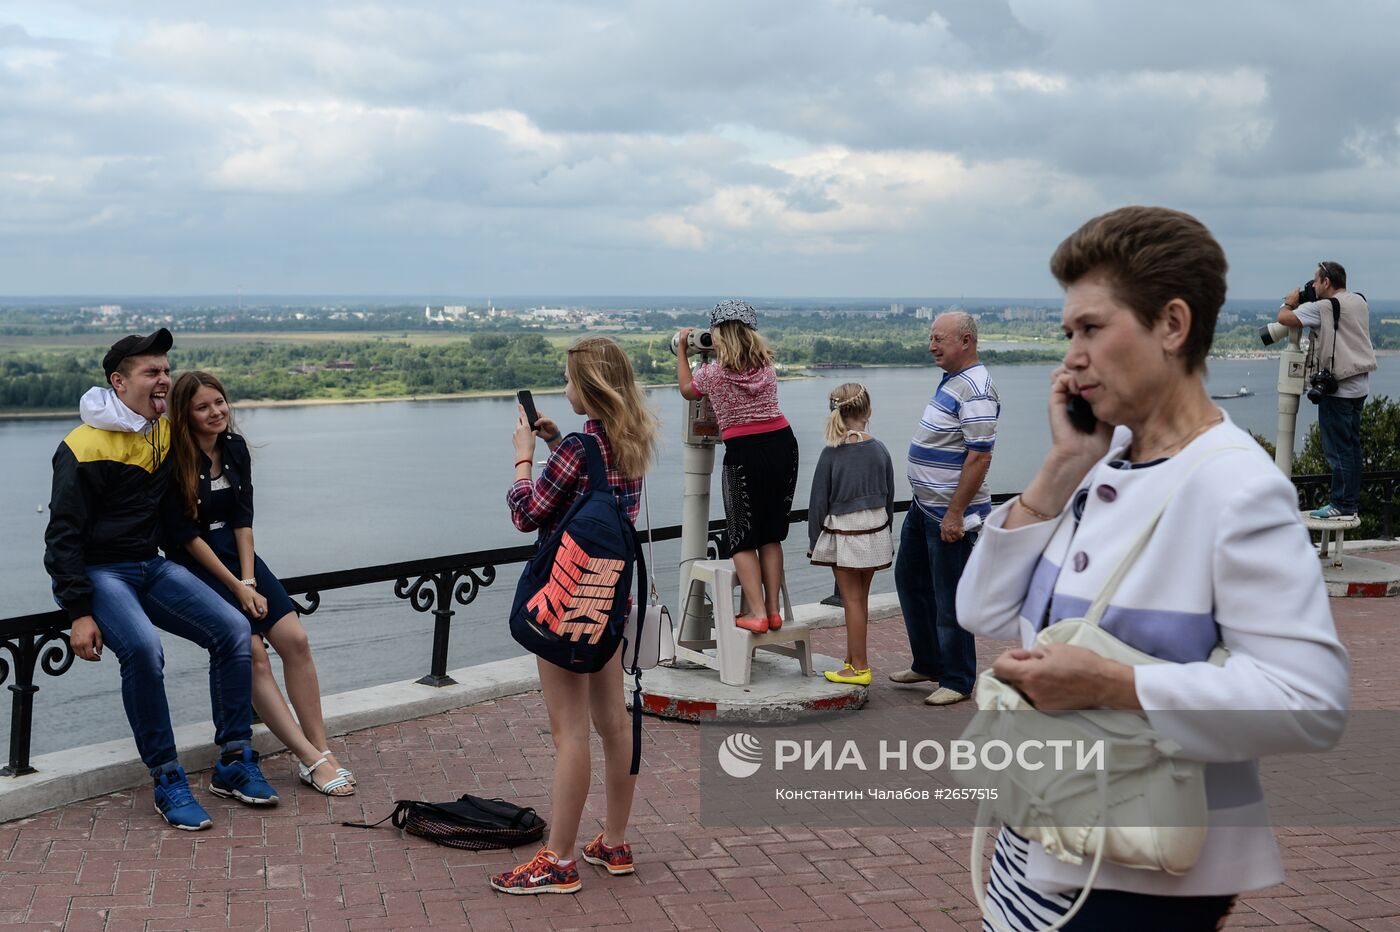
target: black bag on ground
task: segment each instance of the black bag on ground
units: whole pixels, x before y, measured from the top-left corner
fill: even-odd
[[[439,804],[408,800],[397,800],[394,812],[375,823],[342,822],[346,827],[371,828],[390,818],[394,826],[411,834],[448,847],[477,851],[512,847],[540,842],[547,827],[547,822],[538,816],[533,808],[519,806],[499,798],[488,799],[464,793],[457,801]]]

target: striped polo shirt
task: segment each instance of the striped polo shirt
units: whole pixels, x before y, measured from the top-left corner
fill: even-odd
[[[957,488],[967,451],[992,452],[1000,409],[999,396],[986,367],[978,363],[959,372],[945,374],[923,413],[909,448],[908,479],[917,503],[926,515],[941,521]],[[989,489],[985,481],[967,506],[965,515],[985,517],[991,510]]]

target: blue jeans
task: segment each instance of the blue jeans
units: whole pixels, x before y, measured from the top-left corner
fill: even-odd
[[[142,760],[154,776],[179,766],[163,680],[164,655],[157,628],[192,641],[210,652],[210,690],[216,742],[226,752],[251,747],[250,627],[246,618],[181,566],[159,557],[143,561],[88,566],[87,573],[93,587],[93,614],[105,644],[111,648],[120,665],[123,704]]]
[[[976,672],[975,642],[973,636],[959,626],[956,614],[956,594],[959,581],[977,537],[974,531],[953,544],[940,538],[941,525],[913,503],[903,524],[895,567],[895,581],[913,658],[912,670],[938,681],[939,685],[964,694],[972,694]]]
[[[1332,471],[1332,479],[1330,503],[1343,513],[1354,514],[1359,512],[1362,465],[1361,432],[1361,416],[1365,398],[1340,398],[1333,396],[1324,396],[1319,404],[1318,419],[1321,442],[1324,456]]]

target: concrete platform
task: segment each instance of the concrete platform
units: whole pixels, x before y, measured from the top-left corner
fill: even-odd
[[[642,678],[644,711],[654,716],[685,721],[743,721],[763,723],[790,721],[805,713],[861,708],[868,698],[868,689],[828,683],[820,672],[840,667],[841,660],[813,653],[813,669],[817,676],[802,678],[796,660],[757,650],[754,656],[752,681],[748,687],[732,687],[720,683],[718,671],[703,669],[671,669],[659,667],[645,672]],[[814,630],[843,626],[844,610],[822,603],[799,604],[794,607],[794,620]],[[871,623],[899,617],[899,602],[896,593],[879,593],[870,596],[869,615]],[[625,679],[629,704],[631,700],[631,679]]]
[[[1336,598],[1376,598],[1400,596],[1400,565],[1352,555],[1352,549],[1349,543],[1343,557],[1343,565],[1339,567],[1332,566],[1330,560],[1323,565],[1323,574],[1329,596]]]
[[[868,699],[868,688],[829,683],[819,671],[840,668],[840,659],[813,654],[813,676],[804,677],[795,659],[760,651],[754,654],[751,683],[746,686],[729,686],[720,682],[718,671],[702,668],[687,669],[658,667],[642,675],[643,709],[651,715],[678,720],[770,723],[792,721],[808,713],[860,709]],[[632,680],[625,679],[629,704],[632,692]]]

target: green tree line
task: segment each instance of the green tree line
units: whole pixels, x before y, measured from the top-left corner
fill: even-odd
[[[477,333],[456,342],[421,344],[387,338],[299,343],[251,340],[234,344],[177,345],[171,357],[174,370],[204,369],[219,375],[235,400],[291,400],[329,398],[360,398],[555,387],[563,385],[564,345],[537,332]],[[102,348],[14,351],[0,355],[0,410],[72,410],[85,390],[104,381],[101,366]],[[901,340],[887,336],[858,337],[779,332],[773,336],[779,363],[797,366],[815,363],[930,365],[923,327]],[[675,377],[675,361],[669,352],[669,333],[646,336],[618,335],[643,383],[671,382]],[[1058,358],[1054,351],[1012,351],[985,354],[989,362],[1010,364]]]

